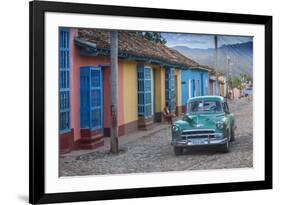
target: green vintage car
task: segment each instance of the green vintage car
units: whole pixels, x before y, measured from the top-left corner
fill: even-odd
[[[228,105],[224,98],[220,96],[200,96],[198,97],[194,97],[189,100],[187,104],[187,111],[182,120],[179,120],[174,123],[171,128],[172,130],[172,141],[171,143],[174,148],[174,151],[176,155],[182,154],[183,150],[192,146],[215,146],[225,153],[229,151],[229,142],[234,141],[236,125],[235,124],[235,118],[233,114],[229,110]]]

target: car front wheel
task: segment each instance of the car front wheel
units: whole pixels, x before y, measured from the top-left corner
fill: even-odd
[[[230,152],[229,151],[229,146],[231,135],[231,133],[229,129],[227,131],[227,139],[226,143],[222,144],[221,147],[221,152],[226,153]]]
[[[221,145],[221,152],[226,153],[230,152],[229,151],[229,142],[227,139],[227,142],[225,144]]]

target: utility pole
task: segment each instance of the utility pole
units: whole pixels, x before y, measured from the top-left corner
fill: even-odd
[[[218,36],[216,35],[214,36],[215,48],[215,69],[217,69],[218,65]]]
[[[227,85],[227,95],[229,98],[230,96],[228,96],[229,95],[229,89],[230,75],[230,58],[231,57],[227,56],[227,63],[228,67],[227,70],[228,68],[227,75],[227,82],[228,80]]]
[[[218,68],[218,36],[216,35],[214,35],[215,50],[215,70],[219,69]],[[220,90],[217,82],[216,87],[216,89],[214,89],[218,92],[219,91],[220,93]],[[217,76],[215,76],[217,81],[218,82]],[[217,92],[216,94],[218,94]]]
[[[111,53],[110,51],[111,57],[111,130],[110,151],[113,153],[118,153],[119,149],[118,142],[118,32],[116,31],[111,31]]]

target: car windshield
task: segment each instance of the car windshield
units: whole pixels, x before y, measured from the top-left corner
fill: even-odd
[[[223,110],[222,103],[219,101],[203,100],[205,101],[193,101],[188,104],[188,109],[189,113],[199,113],[205,112],[203,113],[215,112],[222,112]]]

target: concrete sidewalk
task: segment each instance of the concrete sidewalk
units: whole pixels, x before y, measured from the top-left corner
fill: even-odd
[[[154,123],[150,129],[148,130],[139,130],[128,134],[123,136],[118,137],[119,144],[119,148],[123,147],[121,146],[135,140],[136,140],[140,138],[149,136],[154,134],[164,129],[170,129],[171,127],[170,123],[169,125],[166,121],[164,122],[158,123]],[[85,154],[91,153],[97,151],[111,150],[110,149],[110,137],[105,137],[104,140],[104,146],[98,148],[93,150],[75,150],[69,153],[64,154],[60,154],[60,157],[73,156],[79,156]],[[175,122],[178,119],[174,119]]]

